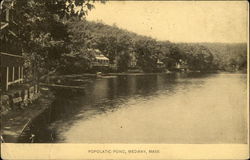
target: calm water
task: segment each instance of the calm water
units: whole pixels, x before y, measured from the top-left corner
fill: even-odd
[[[47,110],[32,123],[20,139],[20,142],[28,142],[30,134],[35,134],[34,142],[58,142],[81,143],[246,143],[247,139],[247,76],[244,74],[188,74],[180,73],[176,74],[134,75],[109,77],[98,79],[94,79],[85,86],[85,90],[81,92],[63,89],[54,91],[56,98],[50,109]],[[81,78],[74,81],[81,85]]]

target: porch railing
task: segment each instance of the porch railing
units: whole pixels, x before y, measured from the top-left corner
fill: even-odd
[[[0,52],[1,60],[0,67],[1,65],[1,79],[2,89],[6,91],[8,91],[10,85],[12,85],[18,83],[22,83],[24,78],[23,69],[23,57],[19,55],[10,54],[8,53]]]

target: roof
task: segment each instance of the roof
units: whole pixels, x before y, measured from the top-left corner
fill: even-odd
[[[86,49],[91,52],[92,52],[95,58],[95,59],[100,60],[107,60],[108,62],[109,58],[108,58],[102,54],[100,50],[99,49],[95,49],[89,48],[90,49]]]
[[[98,60],[110,60],[108,58],[101,54],[102,55],[97,55],[94,57]]]

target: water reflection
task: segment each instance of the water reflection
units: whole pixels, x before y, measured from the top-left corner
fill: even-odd
[[[178,73],[176,74],[162,74],[121,76],[97,79],[93,79],[92,82],[85,86],[85,90],[80,92],[76,90],[53,89],[56,98],[51,107],[47,110],[35,120],[31,124],[20,138],[19,142],[29,142],[31,134],[35,135],[34,142],[59,142],[92,143],[232,143],[236,142],[242,143],[246,142],[246,105],[246,101],[242,101],[246,96],[246,75],[216,74],[188,74]],[[233,95],[237,92],[237,96]]]

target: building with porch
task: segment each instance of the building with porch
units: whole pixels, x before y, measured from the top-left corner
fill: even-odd
[[[5,0],[1,2],[0,21],[1,21],[0,36],[0,68],[0,77],[1,87],[0,87],[2,91],[8,91],[10,87],[11,87],[18,83],[22,83],[23,81],[24,74],[23,67],[23,63],[24,61],[22,55],[22,51],[19,40],[17,30],[18,32],[18,29],[13,16],[11,13],[11,10],[13,3],[11,0]]]
[[[158,59],[157,62],[157,68],[160,69],[165,69],[165,64],[161,61]]]
[[[89,51],[91,51],[93,55],[93,58],[90,65],[90,68],[95,70],[98,71],[104,71],[108,69],[109,69],[110,65],[110,63],[109,58],[108,58],[102,54],[100,50],[96,49],[89,49]]]
[[[175,69],[178,71],[188,71],[188,67],[187,62],[181,59],[180,58],[178,62],[176,62]]]

